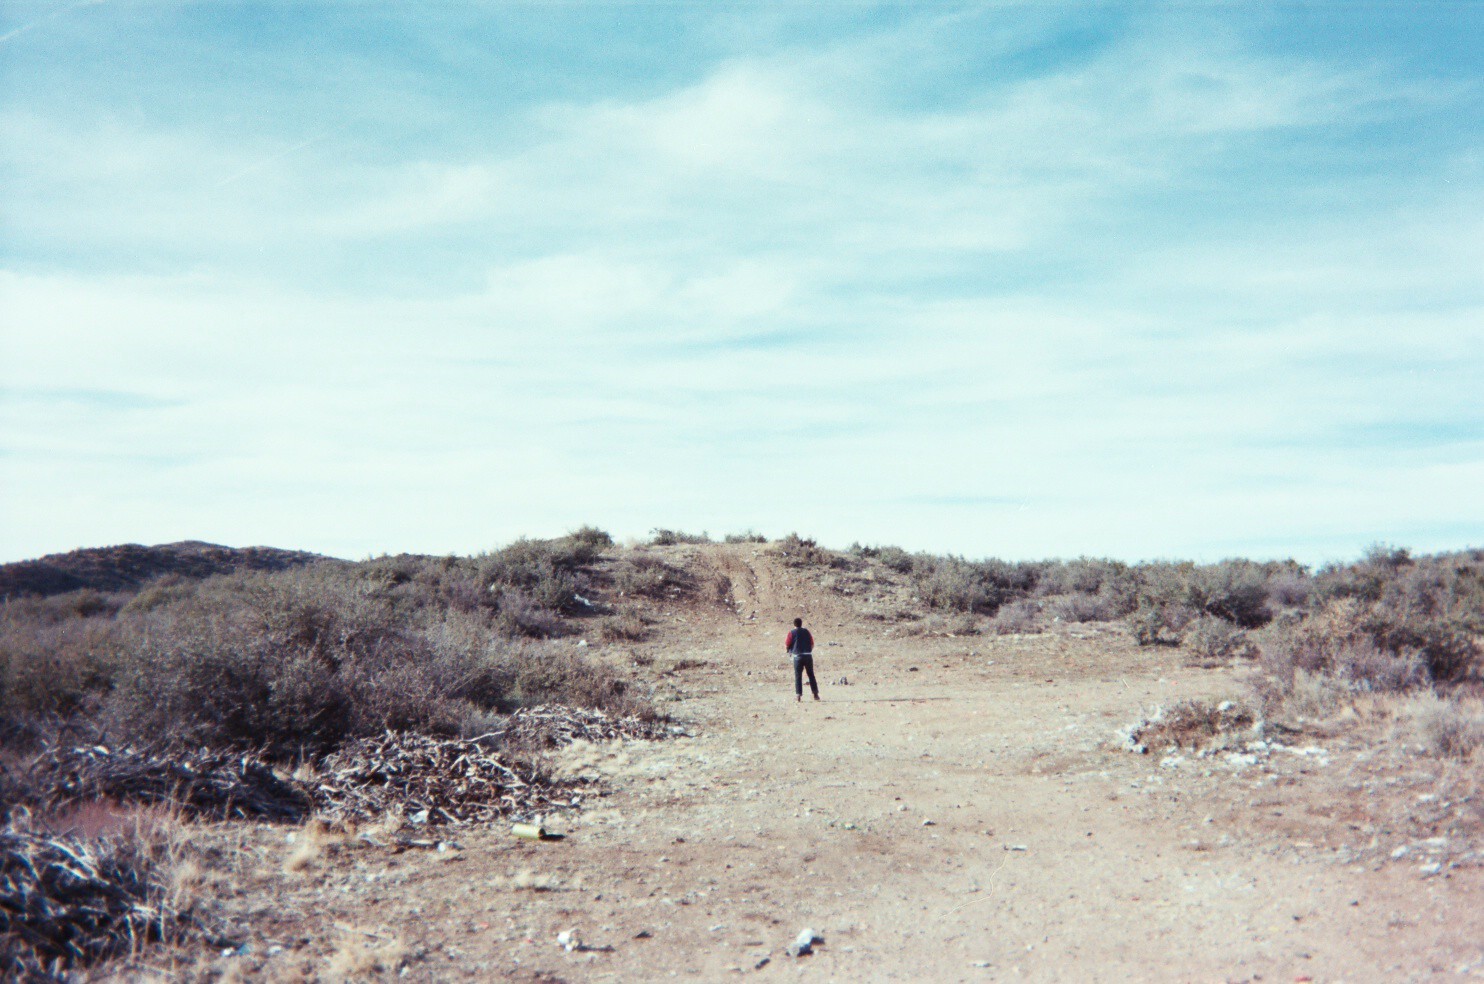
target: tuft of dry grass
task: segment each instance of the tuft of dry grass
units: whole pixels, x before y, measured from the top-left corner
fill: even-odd
[[[314,818],[300,830],[290,834],[293,846],[284,863],[285,872],[296,873],[305,872],[316,866],[323,858],[341,848],[347,841],[347,835],[342,831],[333,829],[321,819]]]
[[[492,885],[502,888],[538,892],[553,892],[578,887],[576,884],[570,886],[560,875],[554,873],[540,872],[529,869],[522,869],[508,878],[492,880]]]
[[[1431,753],[1445,758],[1466,759],[1473,757],[1476,750],[1484,746],[1484,701],[1443,698],[1430,691],[1412,697],[1402,711],[1411,735]]]
[[[362,980],[381,973],[396,973],[406,961],[410,952],[406,944],[396,937],[385,937],[379,934],[341,927],[341,931],[346,934],[326,964],[327,975],[333,980],[348,981]],[[377,942],[372,943],[360,937],[369,937]]]

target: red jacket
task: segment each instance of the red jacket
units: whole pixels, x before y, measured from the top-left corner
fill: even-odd
[[[785,645],[788,652],[795,653],[796,633],[802,635],[798,640],[801,648],[796,652],[804,654],[812,653],[813,643],[812,635],[807,628],[791,630],[788,634]]]

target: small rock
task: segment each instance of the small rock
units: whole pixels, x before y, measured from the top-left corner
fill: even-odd
[[[1025,852],[1028,850],[1028,846],[1016,844],[1017,845],[1005,845],[1004,849],[1008,851]]]
[[[1406,857],[1411,851],[1410,845],[1403,845],[1396,848],[1389,854],[1392,859],[1400,859]]]
[[[1437,874],[1441,871],[1442,867],[1441,863],[1437,862],[1432,862],[1419,866],[1418,871],[1424,877],[1430,877]]]
[[[811,929],[806,928],[799,933],[794,942],[788,949],[791,956],[800,957],[811,954],[816,943],[822,943],[823,939]]]
[[[923,826],[931,826],[936,825],[934,821],[930,819],[924,818],[921,824]]]

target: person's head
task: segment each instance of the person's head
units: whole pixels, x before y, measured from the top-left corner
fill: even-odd
[[[803,623],[801,618],[795,618],[793,621],[793,625],[797,628],[802,627]]]

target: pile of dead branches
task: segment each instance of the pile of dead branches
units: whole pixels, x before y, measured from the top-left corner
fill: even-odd
[[[682,730],[664,723],[635,716],[616,718],[601,711],[560,705],[540,705],[520,709],[508,717],[502,727],[492,734],[507,747],[532,749],[560,747],[578,741],[598,742],[625,739],[653,740],[667,737]]]
[[[180,750],[91,745],[48,749],[31,765],[23,785],[34,793],[34,805],[52,811],[74,803],[110,800],[119,802],[169,804],[191,815],[217,819],[255,819],[296,822],[306,816],[312,805],[308,797],[292,783],[279,777],[267,763],[253,754],[210,749]]]
[[[412,733],[387,732],[381,736],[353,741],[322,761],[319,778],[309,790],[319,811],[329,818],[363,820],[399,813],[415,824],[465,824],[503,819],[526,820],[535,816],[580,805],[581,792],[572,785],[555,782],[534,767],[512,760],[508,762],[488,746],[487,739],[463,740],[438,739]]]
[[[197,928],[192,917],[174,910],[147,848],[130,838],[91,841],[6,829],[0,831],[0,979],[56,981],[66,968],[133,951],[144,941],[174,938]]]

